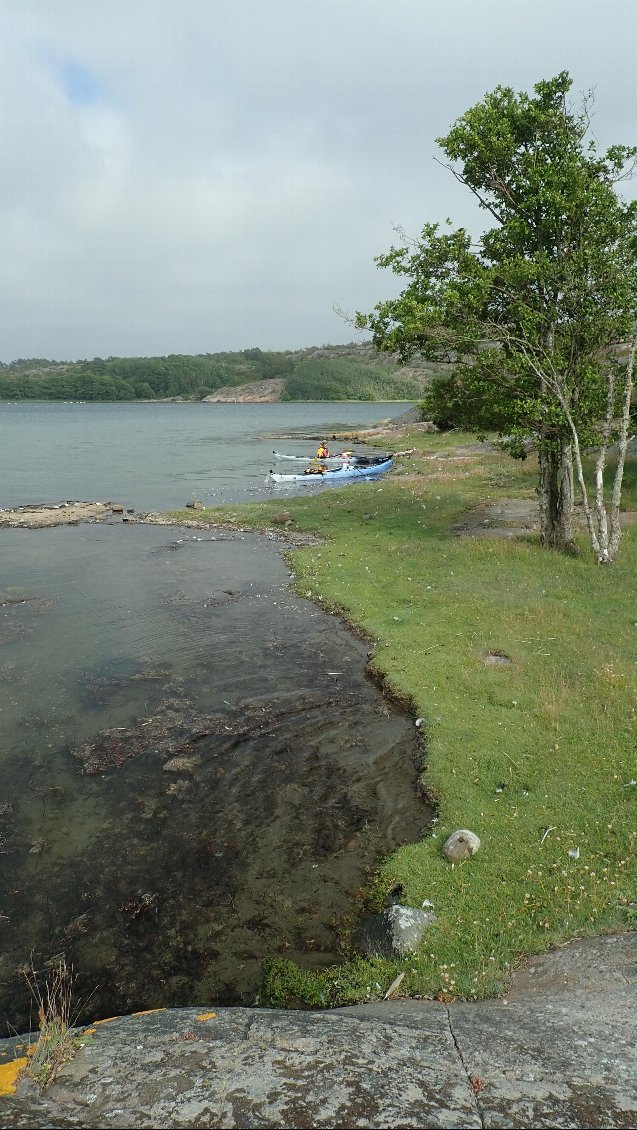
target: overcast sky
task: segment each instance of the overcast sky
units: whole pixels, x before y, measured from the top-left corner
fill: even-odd
[[[397,281],[372,261],[397,241],[396,226],[416,236],[425,222],[451,220],[477,231],[480,219],[465,191],[437,161],[436,141],[461,114],[499,84],[523,90],[568,69],[577,95],[595,88],[594,134],[602,148],[614,142],[637,144],[637,3],[632,0],[267,0],[0,0],[0,361],[34,357],[67,360],[100,356],[214,352],[247,348],[285,349],[358,340],[362,336],[333,310],[366,310],[397,291]]]

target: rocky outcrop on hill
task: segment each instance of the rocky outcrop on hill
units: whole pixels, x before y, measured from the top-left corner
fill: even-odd
[[[260,403],[281,401],[286,387],[286,381],[280,378],[262,380],[235,387],[226,386],[203,398],[203,402],[215,403],[220,402],[238,403],[245,402],[253,402]]]

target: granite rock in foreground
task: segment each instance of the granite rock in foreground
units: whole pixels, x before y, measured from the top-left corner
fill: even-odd
[[[449,1004],[433,1001],[389,1001],[324,1012],[310,1012],[235,1008],[163,1010],[117,1018],[84,1031],[84,1048],[60,1070],[56,1082],[44,1092],[23,1081],[14,1093],[0,1097],[0,1123],[4,1128],[199,1127],[219,1128],[282,1127],[511,1127],[634,1127],[637,1106],[637,933],[582,941],[530,962],[516,977],[506,1000]],[[0,1042],[0,1065],[15,1053],[16,1040]]]

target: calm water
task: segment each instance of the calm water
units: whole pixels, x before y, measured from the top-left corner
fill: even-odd
[[[32,959],[39,972],[61,952],[76,967],[80,997],[91,1000],[84,1018],[165,1005],[254,1001],[263,959],[282,954],[310,967],[338,961],[339,930],[367,873],[390,848],[421,836],[429,817],[415,790],[420,751],[413,720],[394,709],[365,677],[366,649],[338,620],[291,593],[288,570],[277,546],[264,538],[115,522],[30,531],[0,529],[0,769],[0,1021],[21,1029],[29,1023],[29,999],[19,969]],[[365,404],[361,406],[0,405],[3,505],[67,499],[118,499],[141,510],[179,506],[191,496],[222,502],[261,497],[273,434],[370,423],[403,408]],[[288,450],[308,450],[299,439],[285,442]]]
[[[329,436],[333,431],[369,427],[410,407],[406,404],[339,403],[245,404],[112,404],[0,403],[0,505],[5,508],[35,502],[57,502],[62,500],[115,501],[139,510],[173,509],[196,497],[208,505],[257,500],[271,489],[265,478],[273,463],[274,437],[318,432]],[[291,454],[313,452],[317,445],[296,439],[285,446]]]

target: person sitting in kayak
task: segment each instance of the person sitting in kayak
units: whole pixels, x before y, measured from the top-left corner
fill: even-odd
[[[329,458],[330,454],[329,449],[327,444],[324,440],[319,446],[317,450],[316,456],[318,459],[322,459]]]

